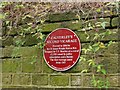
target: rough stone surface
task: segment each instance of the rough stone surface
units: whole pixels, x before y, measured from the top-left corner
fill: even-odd
[[[71,78],[71,85],[74,86],[82,86],[82,81],[81,78],[82,80],[81,76],[77,75],[72,75]]]
[[[35,85],[47,85],[48,83],[48,75],[46,74],[33,74],[32,77],[32,84]]]
[[[13,85],[30,85],[31,83],[31,78],[30,74],[14,74],[13,77]]]
[[[11,73],[9,72],[13,73],[16,73],[21,72],[21,59],[17,58],[19,59],[7,59],[2,61],[2,72],[5,73]]]
[[[91,74],[89,75],[84,75],[83,80],[83,87],[92,87],[93,86],[92,82],[92,78]]]
[[[119,86],[119,76],[117,75],[111,75],[108,77],[108,81],[109,81],[111,88],[112,86],[115,87]]]
[[[50,85],[55,86],[68,86],[69,82],[69,77],[66,75],[51,75],[50,78]]]
[[[43,62],[43,72],[46,73],[51,73],[56,72],[54,70],[49,67],[45,61],[44,59]]]
[[[22,64],[22,72],[29,73],[36,71],[35,70],[35,63],[31,63],[33,62],[33,59],[31,58],[26,58],[28,59],[23,59]]]
[[[81,61],[81,59],[79,59],[75,66],[72,68],[66,71],[62,72],[58,72],[54,70],[53,70],[48,66],[43,58],[43,49],[39,49],[39,47],[38,47],[33,46],[38,44],[41,40],[36,39],[36,36],[32,36],[34,35],[29,32],[30,31],[26,32],[25,31],[26,37],[24,38],[17,34],[20,33],[24,30],[22,30],[18,28],[17,29],[13,28],[12,32],[11,32],[6,40],[3,40],[1,45],[3,48],[3,50],[0,50],[2,55],[1,58],[3,59],[2,62],[2,80],[3,86],[4,88],[8,87],[13,88],[10,90],[14,90],[12,89],[18,87],[23,89],[21,90],[26,90],[26,88],[28,88],[27,90],[88,90],[88,86],[90,90],[97,90],[90,87],[93,87],[92,69],[91,68],[88,64],[87,60],[89,60],[93,57],[93,53],[88,52],[86,53],[82,51],[80,57],[85,57],[87,61]],[[118,35],[119,35],[117,27],[119,22],[118,21],[118,17],[116,16],[109,16],[112,14],[105,14],[105,16],[98,15],[95,20],[93,16],[90,15],[90,19],[89,17],[84,21],[85,17],[81,15],[80,16],[80,21],[78,17],[75,13],[66,13],[50,15],[46,22],[43,24],[39,24],[38,22],[37,26],[42,29],[41,32],[45,34],[45,37],[52,31],[58,28],[68,28],[72,30],[77,34],[80,39],[82,46],[81,48],[88,48],[91,43],[97,42],[93,39],[96,33],[97,34],[99,35],[108,30],[111,31],[111,35],[106,35],[103,39],[98,39],[105,44],[110,41],[114,41],[114,43],[107,48],[103,49],[100,49],[97,53],[96,51],[95,62],[98,64],[103,64],[106,71],[107,71],[107,75],[96,75],[96,79],[100,79],[104,81],[108,80],[110,84],[110,87],[116,87],[114,88],[110,88],[110,90],[115,90],[115,88],[120,86],[120,77],[119,72],[120,74],[119,55],[119,39]],[[23,47],[17,47],[20,45],[17,45],[16,40],[19,40],[26,41],[24,45],[21,46]],[[93,26],[98,22],[103,25],[103,26],[98,26],[97,25],[95,29],[87,29],[91,26]],[[3,33],[4,35],[8,32],[7,31],[3,26]],[[87,69],[88,69],[88,73],[81,73],[81,71]],[[102,22],[106,22],[105,27],[107,29],[104,29],[103,30],[104,23]],[[37,33],[35,29],[32,29],[33,33]],[[26,25],[21,25],[21,27],[29,27]],[[25,21],[25,23],[29,22],[29,20]],[[87,39],[88,35],[91,36]],[[31,87],[35,87],[36,88],[31,88]],[[100,89],[103,90],[107,90],[105,89]],[[93,14],[92,12],[89,13]],[[82,29],[84,28],[85,30]],[[24,88],[21,87],[26,87]]]
[[[112,26],[114,27],[115,26],[119,26],[119,17],[116,17],[112,19]]]
[[[113,73],[115,73],[113,74],[118,73],[119,68],[118,59],[118,55],[113,55],[115,56],[109,56],[109,58],[107,57],[103,57],[105,58],[101,57],[100,59],[101,61],[102,59],[101,64],[103,64],[105,69],[106,69],[107,73],[110,73],[108,74]]]
[[[74,67],[73,67],[69,70],[65,72],[74,73],[79,73],[83,70],[85,69],[89,69],[89,67],[86,61],[81,61],[79,58],[79,60]]]
[[[2,84],[3,86],[12,85],[12,74],[2,74]]]

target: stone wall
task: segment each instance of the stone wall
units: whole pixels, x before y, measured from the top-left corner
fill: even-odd
[[[34,46],[40,41],[36,41],[36,37],[34,37],[30,34],[26,32],[26,38],[23,38],[24,39],[26,40],[25,44],[21,47],[19,47],[19,48],[15,46],[15,40],[23,39],[22,38],[22,37],[17,34],[16,29],[13,29],[12,31],[6,40],[2,41],[2,57],[1,55],[2,61],[2,72],[0,75],[2,75],[2,87],[5,88],[29,88],[33,87],[38,88],[43,88],[40,90],[44,90],[44,88],[58,88],[58,89],[49,89],[52,90],[59,90],[60,87],[61,88],[92,88],[91,80],[92,74],[90,71],[87,73],[81,73],[82,70],[88,67],[88,65],[83,61],[78,61],[78,63],[71,69],[64,72],[59,72],[55,71],[48,67],[43,58],[42,53],[42,49],[40,49]],[[104,64],[106,66],[105,69],[106,69],[108,73],[106,77],[108,77],[108,81],[110,82],[110,87],[112,88],[116,88],[120,87],[119,78],[120,78],[119,57],[119,50],[120,50],[118,46],[119,40],[118,34],[119,34],[118,30],[119,22],[118,15],[113,13],[113,15],[107,15],[101,16],[101,14],[100,13],[97,17],[97,21],[101,22],[105,21],[110,22],[106,24],[106,28],[112,31],[112,35],[109,35],[100,40],[106,42],[111,41],[111,40],[115,42],[109,48],[99,51],[98,54],[97,60]],[[86,37],[85,31],[80,30],[85,27],[85,24],[80,20],[78,20],[78,18],[75,13],[69,12],[65,12],[67,13],[50,14],[47,19],[44,25],[37,25],[42,28],[42,34],[43,32],[46,36],[47,35],[52,31],[58,28],[68,28],[72,30],[77,34],[80,39],[82,46],[82,48],[88,46],[93,39],[93,35],[97,32],[94,30],[86,30],[86,31],[91,37],[88,39],[86,39],[87,35]],[[88,24],[90,22],[95,23],[95,22],[92,16],[93,15],[90,15]],[[82,52],[80,56],[85,56],[89,58],[90,54],[86,54]],[[32,62],[34,58],[38,60],[34,63],[32,63]],[[8,30],[3,30],[3,36],[7,31]],[[102,29],[101,29],[99,33],[103,32],[106,30]],[[96,76],[101,77],[105,78],[97,73]],[[84,21],[85,17],[81,15],[81,16]],[[66,89],[61,89],[64,90],[68,90]],[[102,16],[103,19],[101,19]],[[73,90],[75,89],[70,89]],[[110,89],[113,90],[115,89]]]

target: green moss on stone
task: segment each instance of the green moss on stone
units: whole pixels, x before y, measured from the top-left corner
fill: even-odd
[[[14,73],[21,72],[21,59],[5,59],[7,60],[3,60],[2,63],[2,72],[4,73],[8,73],[9,72]]]
[[[32,84],[35,85],[47,85],[48,83],[48,75],[44,74],[33,74],[32,79]]]
[[[7,74],[2,74],[2,85],[4,86],[13,84],[12,83],[12,74],[11,74],[5,73]]]
[[[62,24],[59,23],[53,23],[49,24],[45,24],[41,26],[42,32],[50,32],[56,29],[62,27],[60,25]]]
[[[30,74],[14,74],[13,77],[13,85],[30,85],[31,83],[31,78]]]
[[[119,26],[119,17],[116,17],[112,19],[112,26],[114,27],[115,26]]]
[[[75,13],[69,12],[65,13],[63,13],[53,14],[49,15],[49,19],[51,22],[60,21],[69,20],[78,19]]]
[[[114,73],[118,73],[119,68],[118,59],[118,55],[116,55],[112,56],[114,55],[107,57],[101,57],[100,59],[101,61],[102,59],[101,64],[103,64],[105,68],[107,73],[111,74]]]
[[[3,50],[3,57],[31,57],[39,55],[38,54],[38,52],[43,51],[35,47],[17,47],[11,46],[13,47],[9,46],[5,48],[3,48],[2,52]]]
[[[22,64],[22,72],[29,73],[35,72],[35,63],[31,63],[33,62],[33,59],[31,58],[25,58],[27,59],[23,59]]]
[[[45,61],[43,63],[43,72],[46,73],[53,73],[55,71],[49,67]]]
[[[57,75],[59,76],[55,75],[57,76],[51,75],[50,78],[50,84],[53,86],[68,86],[69,84],[69,76],[65,75]]]

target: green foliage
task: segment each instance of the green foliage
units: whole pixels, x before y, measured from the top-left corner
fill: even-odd
[[[13,49],[12,57],[14,57],[14,58],[20,54],[16,52],[20,49],[18,48],[24,46],[24,45],[26,41],[26,35],[30,34],[33,36],[31,37],[36,37],[36,39],[40,42],[36,45],[35,46],[41,49],[43,49],[44,45],[45,36],[42,32],[42,30],[40,26],[44,24],[46,20],[46,16],[51,9],[52,5],[53,4],[47,3],[27,3],[17,2],[19,3],[11,2],[1,2],[0,4],[0,8],[4,9],[3,10],[3,14],[0,14],[0,19],[2,19],[4,23],[3,25],[9,33],[10,32],[15,29],[17,29],[17,36],[18,36],[22,37],[20,39],[16,39],[16,37],[14,37],[14,45],[17,47]],[[102,74],[104,77],[107,73],[107,72],[102,64],[98,63],[96,58],[99,51],[99,50],[108,48],[108,47],[114,42],[110,41],[107,43],[101,42],[101,38],[102,39],[111,34],[113,33],[111,31],[106,29],[106,25],[109,23],[106,21],[101,22],[96,20],[96,18],[95,17],[95,22],[91,22],[89,19],[89,16],[90,12],[96,13],[97,11],[98,15],[103,10],[105,6],[114,5],[117,7],[115,11],[119,12],[118,7],[119,9],[119,3],[111,3],[109,2],[104,4],[102,2],[101,4],[97,3],[98,6],[96,7],[91,5],[87,5],[88,7],[92,9],[90,11],[88,8],[89,12],[84,11],[84,8],[83,10],[81,5],[80,8],[82,9],[78,10],[78,9],[75,11],[79,12],[83,12],[81,13],[85,16],[83,20],[81,16],[78,12],[75,16],[79,19],[77,20],[82,20],[82,23],[85,24],[85,28],[82,28],[82,31],[84,31],[87,38],[85,39],[90,39],[91,37],[87,32],[87,30],[96,30],[95,34],[94,32],[93,35],[93,41],[91,41],[89,46],[86,48],[82,47],[82,52],[83,50],[84,54],[91,54],[91,58],[89,60],[85,57],[80,57],[81,62],[82,61],[85,61],[91,69],[93,75],[92,78],[92,82],[93,86],[101,88],[103,87],[107,87],[110,85],[106,77],[104,81],[102,78],[98,78],[97,79],[96,74]],[[36,63],[37,59],[37,56],[33,56],[32,59],[33,60],[29,63],[33,64]],[[105,9],[104,14],[113,14],[112,11],[113,10],[106,10]],[[81,73],[85,73],[89,72],[89,69],[85,69],[81,71]],[[55,8],[56,7],[52,8],[55,11],[57,11],[59,7]],[[104,29],[104,32],[98,33],[101,29]],[[100,5],[101,5],[101,7],[97,7]],[[9,36],[8,32],[7,34],[7,35]],[[73,7],[70,5],[69,5],[69,6]],[[64,11],[64,10],[65,9],[61,10]],[[96,16],[97,15],[93,16],[96,17]],[[103,20],[103,18],[100,19]],[[99,26],[100,28],[100,29],[98,28]],[[63,6],[62,8],[64,8]],[[59,9],[61,9],[60,7]],[[38,25],[39,23],[39,27]]]
[[[103,88],[108,88],[110,86],[109,82],[105,76],[106,76],[107,72],[104,65],[100,63],[98,63],[98,61],[96,57],[98,57],[98,52],[102,49],[107,49],[113,42],[114,41],[105,42],[107,43],[102,42],[102,39],[109,35],[113,34],[112,33],[110,30],[106,29],[106,26],[109,22],[104,21],[102,22],[97,21],[97,18],[95,21],[95,24],[91,24],[93,23],[89,21],[87,21],[88,25],[86,25],[86,27],[82,29],[84,31],[86,36],[87,36],[86,39],[88,39],[92,37],[88,34],[90,33],[87,33],[87,30],[96,30],[96,33],[93,33],[93,41],[90,42],[90,46],[89,44],[88,47],[84,48],[83,46],[82,49],[83,53],[87,55],[90,54],[91,54],[90,59],[88,59],[85,57],[80,57],[81,62],[82,61],[86,61],[86,65],[87,63],[89,67],[87,70],[86,68],[80,72],[83,73],[88,73],[91,69],[92,73],[92,83],[94,87]],[[102,8],[97,8],[95,11],[99,13],[100,11],[101,13]],[[98,75],[101,75],[105,77],[106,78],[102,78],[101,76]],[[105,30],[103,31],[105,32],[101,32],[101,29]],[[98,27],[103,27],[100,29],[96,27]],[[105,13],[108,11],[104,11]],[[99,78],[96,77],[100,76],[99,77]],[[102,17],[101,20],[103,19]],[[111,4],[110,2],[109,4]],[[97,75],[99,76],[96,76]]]
[[[88,66],[92,69],[92,73],[93,75],[92,80],[93,86],[101,88],[106,88],[110,85],[109,84],[108,80],[105,80],[100,78],[96,78],[95,74],[96,76],[96,74],[100,75],[98,74],[102,75],[101,74],[105,76],[107,73],[108,72],[104,69],[104,65],[99,63],[97,63],[97,58],[96,60],[97,54],[98,51],[99,53],[99,50],[108,48],[108,47],[114,42],[110,41],[109,42],[105,44],[102,42],[101,43],[101,39],[107,36],[108,35],[112,34],[110,30],[105,30],[104,32],[97,34],[99,33],[95,33],[93,39],[94,40],[96,41],[92,41],[90,45],[86,48],[82,48],[82,50],[86,55],[87,53],[91,54],[91,59],[87,60],[87,58],[83,57],[80,58],[80,60],[86,61],[86,65],[88,62]],[[80,72],[82,73],[87,73],[89,71],[89,67],[88,69],[85,69]]]
[[[112,34],[110,30],[106,30],[105,32],[101,33],[97,34],[99,33],[95,33],[94,36],[94,41],[95,39],[94,43],[93,40],[90,45],[86,48],[82,48],[82,50],[85,54],[89,53],[90,54],[91,52],[92,57],[91,55],[91,59],[87,60],[87,58],[83,57],[79,58],[82,60],[86,61],[86,65],[88,62],[88,66],[92,69],[93,77],[92,78],[93,86],[101,88],[105,87],[103,88],[105,88],[109,86],[108,81],[103,81],[103,80],[98,78],[97,80],[95,75],[97,74],[101,74],[106,75],[107,73],[105,69],[104,70],[104,65],[97,63],[97,58],[96,60],[97,54],[98,51],[99,53],[99,50],[108,48],[108,47],[114,42],[110,41],[109,42],[105,44],[102,42],[101,43],[101,39],[108,35]],[[85,69],[80,72],[83,73],[90,71],[89,70],[89,69]]]
[[[100,77],[98,77],[94,75],[93,74],[92,79],[93,77],[92,82],[95,87],[102,88],[107,88],[111,85],[110,84],[108,80],[108,78]]]
[[[8,33],[7,32],[5,36],[8,37],[11,32],[15,33],[15,35],[13,39],[13,43],[15,46],[14,50],[13,48],[12,57],[14,58],[18,56],[20,54],[16,51],[19,51],[19,47],[23,47],[25,44],[28,38],[25,37],[29,34],[33,37],[37,37],[36,38],[37,41],[38,39],[39,43],[35,45],[37,47],[41,49],[42,49],[44,45],[45,35],[41,32],[42,30],[40,26],[41,25],[44,24],[45,20],[46,20],[45,17],[47,12],[44,12],[44,10],[49,9],[49,4],[40,3],[36,4],[38,3],[30,3],[14,2],[1,2],[0,4],[0,8],[4,11],[2,12],[4,13],[0,14],[0,19],[4,20],[3,21],[3,27],[5,27]],[[34,60],[30,63],[32,64],[36,62],[36,56],[33,56],[32,60]],[[37,25],[38,22],[40,25]],[[37,8],[40,7],[41,9]],[[14,31],[15,30],[17,31]]]

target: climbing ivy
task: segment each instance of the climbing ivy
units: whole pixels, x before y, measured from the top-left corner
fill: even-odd
[[[88,53],[92,55],[90,56],[89,60],[87,57],[82,56],[80,57],[80,61],[82,61],[86,62],[87,65],[88,63],[89,68],[86,68],[81,71],[81,73],[86,73],[90,72],[90,68],[91,69],[92,75],[92,84],[94,87],[103,88],[107,88],[111,85],[110,84],[107,77],[105,76],[107,76],[107,72],[105,68],[105,65],[104,65],[100,63],[99,64],[97,59],[98,55],[98,52],[101,50],[109,48],[110,45],[114,43],[115,42],[111,41],[104,43],[104,40],[102,43],[102,39],[112,34],[111,30],[107,29],[106,28],[106,24],[110,22],[102,21],[104,22],[98,22],[95,18],[95,22],[96,21],[94,25],[93,25],[89,22],[87,26],[86,24],[86,28],[87,29],[83,28],[84,33],[87,35],[86,39],[90,39],[91,36],[87,32],[86,30],[95,30],[94,36],[93,37],[93,41],[90,42],[90,46],[89,44],[88,47],[84,48],[85,47],[82,47],[82,51],[83,53],[88,55]],[[106,4],[106,6],[115,5],[117,7],[118,7],[118,3],[118,2],[116,3],[110,3]],[[101,7],[97,9],[96,10],[95,12],[101,12],[102,8]],[[106,11],[105,9],[104,13],[109,12],[110,14],[114,14],[110,11]],[[101,33],[100,31],[103,30],[105,31]],[[116,9],[118,13],[118,8],[117,9],[116,7]],[[96,28],[99,27],[100,27],[101,25],[101,28]],[[102,17],[101,19],[103,19]]]

